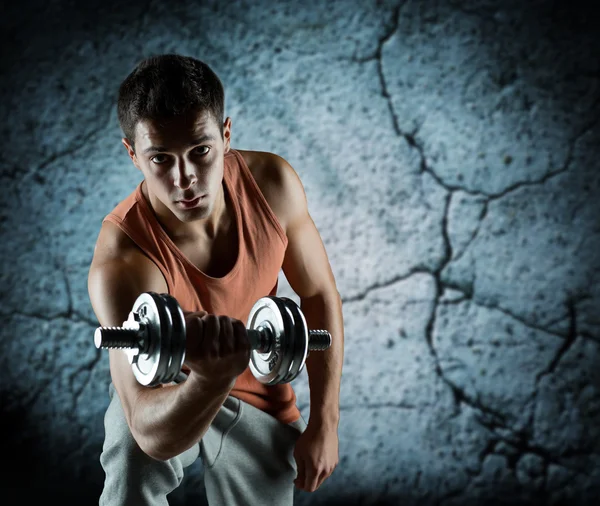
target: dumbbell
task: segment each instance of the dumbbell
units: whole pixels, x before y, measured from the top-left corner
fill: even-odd
[[[138,296],[128,317],[121,327],[99,327],[95,330],[94,342],[97,349],[124,349],[137,381],[147,387],[181,380],[181,369],[185,359],[186,337],[186,326],[184,314],[176,299],[170,295],[151,292],[145,292]],[[272,385],[287,383],[295,379],[302,370],[309,352],[325,350],[331,346],[331,334],[324,330],[308,330],[304,315],[298,305],[288,297],[261,297],[251,309],[246,327],[252,351],[249,366],[254,376],[263,384]]]

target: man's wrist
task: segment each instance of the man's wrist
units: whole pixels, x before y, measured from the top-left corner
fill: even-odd
[[[339,408],[323,408],[314,410],[311,408],[309,419],[309,424],[317,424],[320,426],[328,428],[337,428],[339,424],[340,416],[339,412]]]
[[[186,380],[192,389],[210,393],[222,394],[229,393],[235,384],[236,378],[210,378],[191,370]]]

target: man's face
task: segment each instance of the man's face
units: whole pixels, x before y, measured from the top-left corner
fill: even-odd
[[[230,149],[230,118],[225,121],[223,137],[219,126],[211,114],[207,112],[201,112],[190,117],[180,118],[161,123],[149,120],[140,121],[136,127],[135,144],[135,152],[127,139],[122,139],[134,163],[143,173],[149,195],[157,213],[168,216],[168,210],[183,223],[208,218],[211,214],[222,184],[224,164],[224,155]]]

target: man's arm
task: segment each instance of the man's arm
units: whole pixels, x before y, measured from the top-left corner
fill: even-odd
[[[296,172],[286,160],[274,154],[268,154],[269,182],[263,185],[263,189],[269,196],[270,205],[280,220],[288,238],[288,243],[282,267],[290,286],[299,297],[302,311],[306,318],[309,328],[328,330],[332,336],[332,345],[328,350],[317,353],[311,353],[307,359],[306,364],[309,380],[311,404],[310,409],[310,419],[324,423],[337,424],[339,417],[339,395],[343,361],[344,341],[342,302],[322,239],[308,211],[308,204],[302,183]]]
[[[283,271],[293,290],[299,296],[301,309],[305,316],[309,328],[328,330],[332,337],[331,347],[327,350],[317,353],[310,353],[306,361],[310,391],[310,421],[337,426],[339,419],[339,399],[344,347],[342,303],[322,241],[313,221],[306,210],[306,201],[296,188],[297,202],[287,201],[297,213],[294,219],[288,223],[287,229],[288,245],[283,265]]]
[[[344,346],[342,303],[321,237],[309,213],[303,185],[293,168],[282,158],[275,157],[276,172],[280,195],[276,200],[278,215],[283,217],[288,243],[283,264],[283,271],[292,288],[300,298],[300,305],[310,329],[326,329],[332,335],[332,344],[328,350],[310,354],[306,362],[310,391],[310,415],[307,428],[296,444],[295,454],[298,470],[296,486],[312,493],[332,473],[338,462],[338,444],[339,402]]]
[[[120,350],[109,350],[110,370],[112,382],[121,401],[127,422],[135,439],[142,450],[155,459],[166,460],[184,451],[200,440],[225,400],[233,384],[210,384],[192,372],[186,381],[181,384],[149,388],[137,382],[125,354]],[[92,306],[101,326],[121,326],[128,316],[137,297],[144,292],[166,293],[168,289],[160,271],[140,251],[114,248],[115,236],[112,224],[105,224],[101,230],[88,276],[88,291]]]

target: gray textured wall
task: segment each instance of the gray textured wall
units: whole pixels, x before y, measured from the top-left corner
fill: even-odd
[[[4,462],[2,504],[25,504],[42,493],[70,504],[96,504],[104,477],[98,462],[109,378],[107,355],[94,349],[92,336],[97,324],[87,296],[86,276],[102,217],[140,181],[121,144],[115,106],[117,86],[140,58],[154,53],[175,51],[204,59],[221,75],[227,90],[226,114],[232,117],[234,147],[278,152],[292,163],[305,184],[310,210],[324,240],[344,303],[346,351],[341,397],[340,466],[317,494],[297,493],[298,504],[427,505],[523,504],[594,505],[600,496],[600,166],[598,159],[600,100],[599,17],[582,2],[453,1],[275,2],[92,2],[11,2],[0,7],[1,32],[0,277],[1,315],[0,364],[1,440]],[[193,498],[202,505],[201,464],[195,464],[171,504]],[[294,382],[303,414],[309,415],[306,373]],[[297,300],[282,276],[281,293]]]

